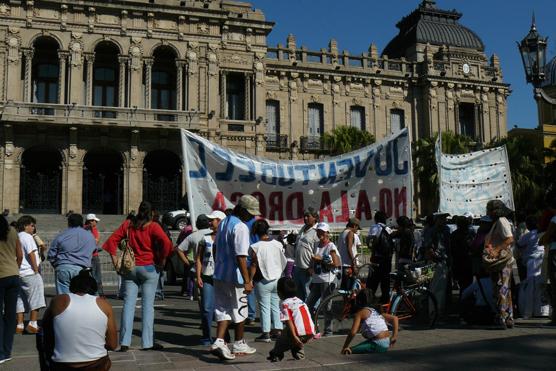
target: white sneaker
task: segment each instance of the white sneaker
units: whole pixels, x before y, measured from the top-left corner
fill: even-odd
[[[215,341],[211,346],[210,349],[211,354],[212,354],[218,357],[222,360],[231,360],[235,359],[235,355],[233,354],[232,353],[226,344],[222,342]]]
[[[256,352],[256,348],[251,347],[246,343],[244,339],[242,339],[242,340],[234,342],[232,349],[233,354],[244,354],[248,355],[253,354]]]
[[[8,358],[7,358],[0,360],[0,364],[2,364],[6,362],[10,361],[13,359],[10,357]]]

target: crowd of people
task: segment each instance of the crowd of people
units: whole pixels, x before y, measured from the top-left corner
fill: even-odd
[[[232,209],[197,216],[195,233],[192,228],[184,229],[174,246],[167,230],[160,224],[158,214],[146,200],[115,230],[103,245],[121,279],[120,294],[124,301],[118,336],[111,306],[104,297],[99,256],[98,218],[93,214],[83,216],[73,213],[68,216],[68,228],[55,237],[48,248],[36,233],[36,219],[26,214],[10,226],[5,218],[0,218],[0,363],[10,360],[14,335],[24,332],[43,335],[41,359],[53,369],[70,369],[81,365],[103,370],[111,368],[107,350],[128,351],[131,345],[136,300],[141,293],[141,350],[160,350],[164,347],[154,339],[155,297],[163,298],[163,270],[173,250],[185,267],[185,296],[199,299],[202,335],[199,341],[221,360],[233,360],[237,356],[257,352],[245,341],[244,326],[260,314],[260,333],[255,342],[276,342],[267,359],[278,362],[289,349],[296,360],[304,358],[304,344],[317,337],[331,335],[334,330],[330,322],[325,323],[322,334],[316,334],[312,317],[320,301],[337,290],[351,288],[350,276],[361,263],[360,220],[351,217],[339,236],[333,238],[329,224],[319,220],[319,211],[309,207],[304,214],[304,226],[299,230],[273,235],[269,223],[260,215],[258,199],[245,194]],[[435,266],[430,288],[437,299],[439,315],[445,318],[452,302],[454,289],[459,289],[460,316],[467,323],[492,325],[504,329],[513,327],[517,309],[522,318],[547,315],[546,277],[556,283],[556,200],[552,200],[539,218],[533,215],[519,218],[498,199],[486,204],[486,214],[475,224],[471,215],[451,216],[441,213],[426,217],[423,230],[417,230],[412,220],[402,215],[390,224],[386,213],[377,210],[366,241],[370,248],[373,271],[366,283],[369,290],[359,292],[353,326],[341,350],[343,354],[383,352],[396,343],[399,319],[380,310],[390,299],[390,272],[420,260]],[[54,267],[56,292],[39,324],[40,310],[46,307],[41,265],[45,259]],[[359,330],[366,341],[350,348],[353,338]],[[552,299],[556,298],[555,285],[551,284]],[[556,314],[553,310],[551,325],[556,325]],[[380,287],[380,299],[373,299]],[[78,314],[87,312],[85,321]],[[233,343],[228,330],[234,331]],[[27,327],[24,320],[28,312]]]

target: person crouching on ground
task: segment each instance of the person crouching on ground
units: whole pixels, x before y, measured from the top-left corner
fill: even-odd
[[[56,371],[77,369],[105,371],[111,369],[111,363],[107,350],[115,350],[118,344],[115,320],[111,306],[106,299],[95,296],[98,288],[96,280],[91,276],[90,269],[84,269],[70,281],[70,293],[58,295],[53,298],[43,318],[44,338],[44,347],[46,354],[46,358],[51,360],[51,369]]]
[[[363,307],[355,315],[353,324],[350,333],[348,334],[341,351],[342,354],[384,353],[396,343],[398,331],[398,317],[384,313],[380,313],[372,307],[368,306],[371,301],[369,297],[370,293],[366,290],[362,290],[357,296],[357,306]],[[352,347],[349,346],[351,342],[360,329],[361,334],[366,340]],[[393,328],[392,335],[388,329],[387,322],[391,324]]]
[[[286,351],[291,350],[293,358],[300,360],[305,358],[304,345],[315,336],[315,329],[308,306],[300,299],[296,296],[297,290],[295,281],[290,278],[283,277],[278,280],[277,285],[278,295],[282,301],[280,314],[281,320],[284,324],[284,328],[273,349],[271,350],[267,359],[272,362],[276,362],[282,360]]]

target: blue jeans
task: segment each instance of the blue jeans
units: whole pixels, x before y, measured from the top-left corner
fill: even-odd
[[[12,348],[13,344],[16,325],[16,306],[19,289],[19,276],[9,276],[0,279],[0,360],[6,359],[11,357]]]
[[[256,316],[256,301],[255,294],[256,293],[252,292],[248,295],[247,294],[248,308],[248,318],[252,320],[255,320]]]
[[[305,302],[306,301],[309,289],[309,284],[311,279],[311,275],[309,274],[307,269],[297,268],[299,267],[294,267],[293,276],[297,289],[297,294],[298,298]]]
[[[126,346],[130,346],[133,329],[133,322],[135,311],[135,307],[139,289],[140,287],[142,294],[141,298],[142,312],[142,331],[141,336],[142,344],[142,348],[150,348],[153,346],[154,328],[154,305],[155,293],[158,283],[159,275],[154,265],[148,265],[146,266],[137,266],[129,273],[123,276],[125,290],[124,295],[124,303],[121,317],[120,340],[120,344]]]
[[[67,294],[70,292],[69,289],[71,279],[79,274],[83,267],[75,265],[67,264],[63,264],[56,267],[55,272],[55,276],[56,280],[55,284],[56,288],[56,292],[59,296],[59,294]]]
[[[256,283],[255,290],[256,296],[259,303],[260,315],[262,331],[264,333],[269,333],[271,329],[275,329],[282,330],[283,326],[282,322],[280,320],[280,309],[279,304],[280,300],[277,291],[277,284],[278,280],[262,280]]]
[[[201,290],[202,320],[202,340],[208,340],[212,342],[211,332],[212,322],[213,322],[215,305],[214,288],[212,276],[204,276],[203,274],[202,278],[203,282],[203,286]]]

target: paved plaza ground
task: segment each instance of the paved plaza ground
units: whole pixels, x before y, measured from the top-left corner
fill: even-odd
[[[140,350],[140,301],[137,306],[134,336],[131,349],[126,353],[110,353],[114,370],[156,370],[246,370],[297,369],[316,369],[349,370],[372,369],[418,370],[425,369],[435,370],[522,369],[554,369],[556,358],[556,329],[542,328],[547,319],[517,321],[516,329],[504,331],[462,327],[456,320],[447,321],[436,329],[424,331],[401,330],[397,345],[387,353],[381,354],[344,356],[339,353],[345,336],[334,336],[312,341],[306,347],[307,360],[295,361],[288,353],[281,363],[270,363],[265,359],[273,344],[254,343],[253,339],[259,334],[259,322],[246,328],[246,339],[257,348],[257,354],[222,363],[209,353],[206,347],[198,345],[200,337],[198,305],[178,295],[179,287],[169,286],[165,301],[156,301],[155,328],[155,338],[166,347],[162,352],[145,352]],[[39,369],[37,354],[35,350],[35,337],[30,335],[16,336],[12,361],[0,366],[0,370],[30,371]],[[118,321],[123,302],[110,295]]]

